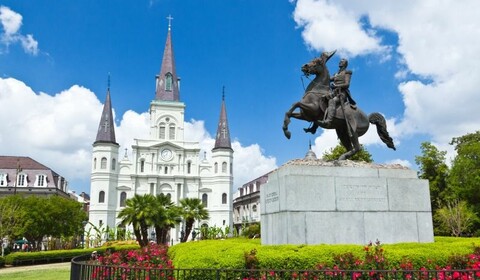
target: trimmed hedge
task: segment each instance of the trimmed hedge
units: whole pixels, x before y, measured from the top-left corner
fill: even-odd
[[[82,255],[90,254],[94,251],[97,251],[98,253],[102,253],[108,250],[112,251],[125,250],[131,250],[140,248],[138,245],[122,245],[120,246],[115,246],[103,247],[84,249],[60,250],[45,251],[33,252],[17,252],[9,254],[5,258],[5,263],[9,265],[15,265],[13,266],[24,265],[39,264],[60,262],[64,262],[69,261],[74,257]]]
[[[334,266],[334,257],[348,252],[361,259],[365,256],[364,245],[262,245],[259,239],[250,239],[236,238],[223,240],[208,240],[183,243],[170,247],[169,254],[175,267],[183,269],[192,268],[224,268],[241,269],[245,268],[245,255],[255,249],[258,262],[258,268],[267,269],[311,269],[320,264]],[[389,268],[397,267],[408,258],[416,269],[423,266],[446,265],[450,257],[471,254],[474,250],[474,246],[480,246],[480,238],[468,238],[436,237],[434,243],[414,243],[382,244]]]

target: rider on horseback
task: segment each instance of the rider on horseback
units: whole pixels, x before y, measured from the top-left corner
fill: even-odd
[[[329,127],[334,117],[337,104],[341,101],[342,106],[346,100],[354,110],[356,107],[356,103],[351,97],[349,89],[352,72],[351,70],[347,70],[348,63],[347,59],[342,58],[339,63],[339,69],[337,73],[330,79],[332,83],[331,86],[332,90],[331,97],[328,102],[328,107],[326,111],[327,119],[318,122],[323,126]]]

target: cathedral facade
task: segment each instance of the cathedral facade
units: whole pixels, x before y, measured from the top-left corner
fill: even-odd
[[[179,81],[177,77],[171,37],[171,30],[169,26],[160,73],[156,76],[155,95],[150,104],[150,131],[148,139],[133,139],[131,159],[126,154],[120,159],[119,146],[116,142],[110,92],[108,89],[96,139],[93,145],[91,178],[89,222],[97,227],[119,228],[118,214],[125,206],[126,199],[131,198],[136,194],[142,195],[147,194],[157,195],[162,194],[169,196],[176,205],[183,198],[200,198],[209,213],[210,219],[196,222],[195,227],[214,226],[223,228],[232,226],[233,150],[232,150],[224,98],[222,100],[215,144],[212,148],[210,161],[201,151],[198,143],[184,140],[184,117],[185,105],[180,99]],[[171,239],[177,241],[181,234],[183,223],[170,232]]]

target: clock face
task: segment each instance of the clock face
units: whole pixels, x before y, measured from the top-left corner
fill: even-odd
[[[168,161],[172,159],[173,155],[172,151],[169,149],[163,149],[161,152],[161,158],[166,161]]]

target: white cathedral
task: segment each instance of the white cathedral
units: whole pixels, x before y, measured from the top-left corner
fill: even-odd
[[[200,154],[199,142],[184,141],[184,118],[185,104],[180,101],[179,82],[176,72],[171,36],[171,29],[169,25],[160,73],[156,77],[155,96],[150,105],[150,130],[149,139],[134,139],[131,159],[126,155],[119,160],[119,144],[116,143],[110,93],[108,89],[96,139],[93,145],[91,176],[89,222],[96,226],[115,228],[119,227],[118,213],[124,208],[126,199],[132,198],[136,194],[164,194],[171,197],[172,201],[177,204],[181,198],[200,198],[210,214],[209,220],[200,221],[194,226],[199,228],[203,226],[232,227],[233,152],[231,145],[224,98],[222,100],[215,144],[212,150],[210,161]],[[182,224],[170,232],[170,238],[176,241],[180,238]]]

